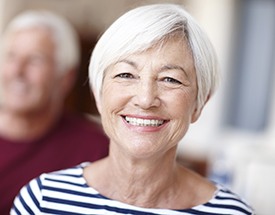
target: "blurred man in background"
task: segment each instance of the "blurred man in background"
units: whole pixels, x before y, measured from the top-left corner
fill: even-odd
[[[84,161],[94,161],[107,155],[108,149],[108,141],[99,124],[78,115],[64,112],[64,103],[68,94],[73,87],[77,76],[77,69],[80,59],[80,53],[77,34],[67,21],[61,17],[45,11],[36,12],[30,11],[17,16],[7,27],[1,39],[0,80],[1,103],[0,110],[0,214],[4,215],[9,213],[13,200],[20,188],[30,180],[44,172],[54,171],[72,166]]]

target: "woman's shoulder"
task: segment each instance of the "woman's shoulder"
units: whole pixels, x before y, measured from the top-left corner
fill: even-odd
[[[199,201],[192,208],[180,210],[182,212],[187,212],[193,215],[193,212],[197,212],[199,214],[203,212],[208,212],[209,214],[213,214],[209,212],[215,212],[215,214],[237,214],[235,215],[253,214],[252,208],[242,198],[232,191],[221,184],[216,183],[212,181],[210,181],[206,178],[201,176],[194,172],[187,169],[185,172],[188,173],[188,180],[189,188],[191,189],[191,193],[194,193],[195,197],[199,199]],[[187,179],[185,177],[185,185]],[[205,195],[207,198],[206,200]]]
[[[217,188],[217,189],[212,199],[203,206],[210,207],[220,208],[225,211],[223,212],[230,211],[235,211],[236,214],[254,214],[254,212],[252,208],[242,197],[237,194],[233,192],[228,188],[220,184],[214,183]]]
[[[36,178],[32,180],[25,186],[21,189],[19,194],[14,201],[14,205],[11,211],[11,214],[40,214],[42,205],[44,209],[50,210],[54,209],[50,206],[53,204],[58,204],[62,206],[66,205],[70,205],[70,201],[74,200],[80,196],[84,196],[88,194],[93,195],[94,192],[89,188],[83,176],[83,170],[85,166],[89,165],[89,161],[78,165],[74,167],[49,173],[45,173]],[[24,203],[27,199],[28,204]],[[17,212],[20,211],[20,213]]]
[[[53,172],[41,174],[41,175],[36,179],[41,181],[41,183],[50,182],[62,182],[64,183],[75,182],[79,181],[79,183],[84,183],[83,180],[84,180],[83,176],[83,172],[84,168],[90,164],[90,162],[84,162],[80,164],[66,169],[58,170]]]
[[[50,189],[51,191],[55,190],[55,191],[67,189],[73,189],[76,187],[86,187],[87,185],[85,180],[83,176],[83,169],[91,163],[89,162],[85,162],[73,167],[56,171],[42,174],[38,177],[31,180],[25,187],[26,188],[33,191],[35,195],[42,195],[42,194],[46,189],[47,193]]]

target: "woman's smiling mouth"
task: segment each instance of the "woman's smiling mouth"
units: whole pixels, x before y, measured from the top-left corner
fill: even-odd
[[[153,127],[157,127],[163,125],[165,122],[165,120],[151,119],[145,119],[132,117],[126,116],[124,116],[124,118],[126,121],[128,123],[135,126]]]

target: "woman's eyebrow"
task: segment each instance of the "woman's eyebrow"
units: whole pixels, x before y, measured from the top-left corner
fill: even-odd
[[[115,64],[115,65],[121,63],[125,63],[137,69],[138,67],[138,65],[133,61],[125,59],[124,59],[117,61]]]
[[[181,66],[172,64],[169,64],[162,66],[160,70],[160,71],[173,70],[178,70],[183,71],[186,77],[188,77],[186,70]]]
[[[173,70],[179,70],[183,72],[186,77],[188,77],[188,75],[185,69],[181,66],[174,64],[166,64],[161,67],[159,71],[162,72],[162,71]],[[126,59],[124,59],[117,61],[115,64],[115,65],[120,63],[124,63],[129,65],[136,69],[138,69],[138,65],[134,61]]]

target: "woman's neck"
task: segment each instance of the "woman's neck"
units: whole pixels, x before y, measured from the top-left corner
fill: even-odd
[[[89,185],[98,190],[101,194],[113,199],[133,205],[150,208],[150,207],[154,207],[154,208],[167,206],[167,204],[171,205],[177,195],[176,189],[181,186],[179,180],[181,174],[181,169],[175,162],[175,149],[171,149],[171,151],[165,158],[140,160],[127,158],[122,155],[112,154],[112,150],[107,158],[95,163],[90,166],[91,170],[84,171],[84,176],[87,180]]]
[[[143,159],[134,159],[129,156],[112,149],[112,143],[111,145],[111,149],[108,157],[91,164],[91,165],[84,169],[84,177],[89,185],[106,197],[122,202],[140,207],[149,208],[185,209],[198,205],[203,204],[213,197],[216,187],[201,176],[176,163],[175,159],[176,153],[176,149],[174,148],[157,158]]]

